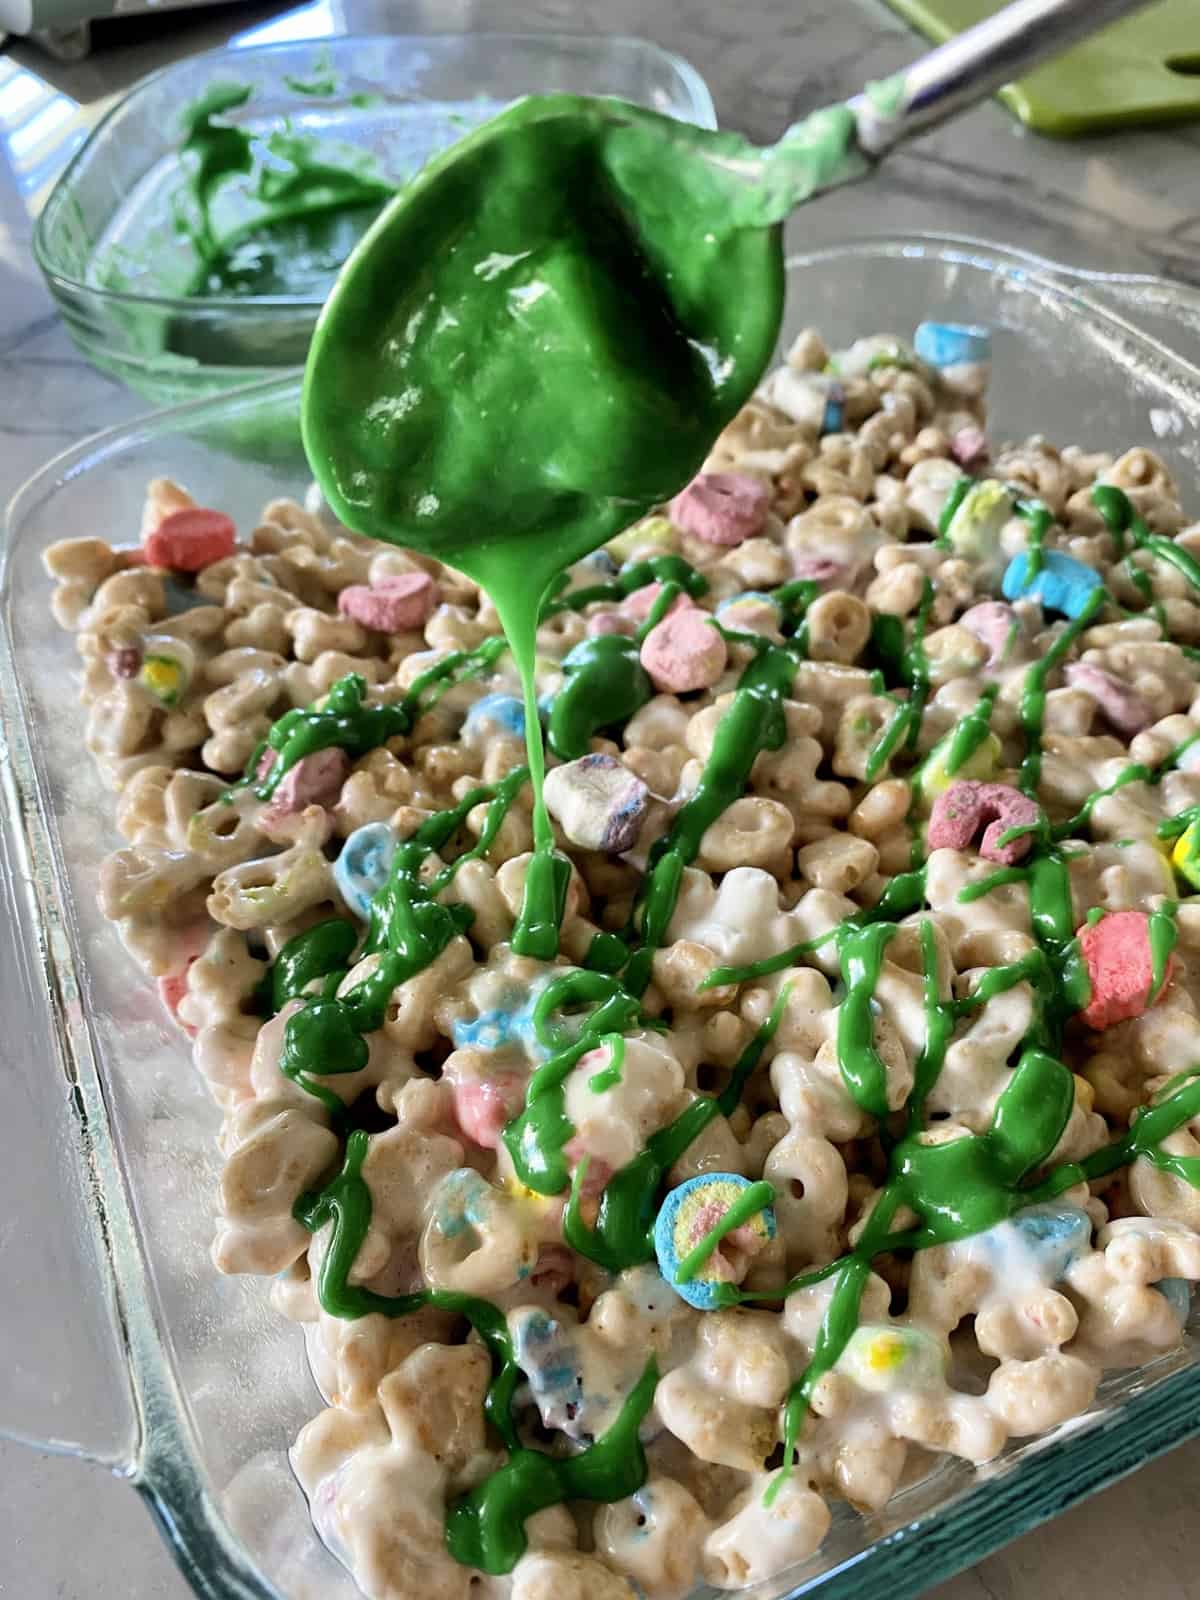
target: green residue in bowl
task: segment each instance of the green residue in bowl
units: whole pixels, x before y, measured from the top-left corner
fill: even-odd
[[[290,125],[268,135],[228,122],[226,115],[249,101],[251,86],[231,82],[214,84],[184,112],[181,157],[190,170],[186,194],[190,204],[179,207],[175,226],[193,243],[198,267],[187,292],[188,296],[246,298],[268,296],[314,301],[323,299],[341,263],[384,203],[394,195],[397,187],[380,174],[372,157],[355,147],[297,132]],[[215,216],[215,199],[236,179],[251,209],[248,219],[223,236]],[[327,88],[308,83],[303,92],[326,94],[336,86]]]
[[[191,293],[218,298],[292,297],[309,301],[323,300],[338,270],[379,211],[378,204],[371,203],[283,218],[261,225],[222,248],[198,273]]]

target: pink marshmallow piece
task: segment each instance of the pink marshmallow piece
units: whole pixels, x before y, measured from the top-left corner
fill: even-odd
[[[1103,669],[1086,662],[1075,662],[1065,668],[1064,675],[1068,684],[1090,695],[1114,729],[1130,739],[1156,721],[1154,712],[1148,703],[1127,683]]]
[[[1036,824],[1041,818],[1041,808],[1031,799],[1010,785],[961,779],[938,795],[933,804],[927,834],[928,848],[966,850],[983,830],[978,852],[985,859],[1007,866],[1013,865],[1030,851],[1033,841],[1028,833],[1001,845],[1000,840],[1008,829]]]
[[[633,618],[626,616],[615,610],[604,610],[594,614],[586,620],[586,633],[593,637],[616,634],[631,636],[636,630],[636,624]]]
[[[639,659],[656,688],[662,692],[685,693],[710,687],[719,680],[727,665],[728,653],[726,642],[707,614],[699,609],[688,609],[667,615],[653,628],[642,643]]]
[[[106,654],[105,663],[114,677],[124,680],[136,678],[141,668],[143,656],[140,646],[123,646]]]
[[[843,577],[849,570],[846,564],[830,556],[809,555],[793,557],[793,575],[797,579],[822,582]]]
[[[722,1239],[709,1259],[707,1270],[709,1276],[725,1282],[738,1282],[745,1276],[750,1260],[762,1250],[767,1240],[747,1222],[732,1230]],[[691,1243],[695,1245],[722,1220],[728,1208],[724,1202],[713,1200],[701,1207],[691,1221],[690,1234]]]
[[[978,427],[964,427],[956,432],[951,438],[950,445],[951,454],[954,460],[964,467],[978,467],[987,462],[989,455],[989,448],[986,436]]]
[[[562,1149],[573,1173],[586,1159],[588,1163],[586,1174],[580,1185],[581,1199],[593,1201],[599,1197],[615,1170],[602,1158],[595,1155],[588,1149],[585,1137],[577,1133]],[[606,1053],[603,1061],[607,1061]]]
[[[671,520],[682,530],[710,544],[732,547],[759,533],[765,524],[770,504],[770,490],[760,479],[744,473],[701,473],[671,501],[668,509]]]
[[[327,748],[304,757],[286,772],[272,796],[268,810],[274,817],[292,816],[312,804],[322,805],[337,798],[350,764],[346,752],[338,748]],[[267,763],[269,752],[265,752],[259,766],[259,775],[264,776],[274,761]]]
[[[530,1276],[530,1283],[557,1295],[574,1280],[574,1258],[569,1249],[561,1244],[542,1244]]]
[[[147,562],[153,567],[183,572],[198,572],[208,566],[233,554],[236,546],[236,529],[233,520],[225,514],[208,508],[196,507],[171,512],[143,537],[142,546]]]
[[[515,1073],[498,1073],[488,1078],[463,1077],[453,1082],[453,1099],[455,1115],[459,1126],[466,1137],[482,1148],[498,1149],[503,1128],[520,1111],[525,1095],[525,1081]]]
[[[350,585],[338,594],[338,611],[368,628],[382,633],[399,633],[422,627],[438,604],[439,592],[436,583],[427,573],[416,571],[385,578],[375,585]]]
[[[174,1020],[190,1035],[194,1035],[197,1031],[195,1027],[181,1021],[178,1014],[179,1005],[188,992],[187,973],[196,956],[191,956],[188,960],[183,970],[158,979],[158,990],[161,1001]]]
[[[662,591],[662,584],[656,581],[635,590],[622,601],[619,614],[637,623],[645,621],[650,614]],[[686,592],[681,592],[668,609],[668,616],[687,609],[695,609],[695,603]]]
[[[1162,997],[1171,979],[1176,964],[1173,956],[1169,959],[1159,992],[1151,995],[1154,978],[1148,914],[1136,911],[1108,913],[1094,924],[1082,926],[1077,932],[1081,953],[1086,963],[1092,991],[1089,1003],[1078,1015],[1089,1028],[1099,1031],[1119,1022],[1139,1016]]]
[[[989,665],[993,665],[1002,660],[1018,620],[1017,614],[1013,608],[1001,601],[987,600],[973,605],[958,619],[961,626],[989,648]]]

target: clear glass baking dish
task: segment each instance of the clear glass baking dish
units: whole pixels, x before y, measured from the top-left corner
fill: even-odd
[[[8,1287],[0,1327],[0,1430],[101,1462],[143,1493],[197,1594],[219,1600],[349,1600],[355,1589],[314,1536],[284,1454],[299,1425],[318,1408],[298,1329],[272,1314],[261,1282],[220,1278],[208,1262],[217,1114],[149,985],[140,979],[95,904],[96,864],[115,841],[111,803],[81,751],[71,640],[51,623],[39,554],[52,539],[88,532],[127,538],[137,526],[145,479],[165,470],[245,520],[270,496],[306,482],[298,443],[257,464],[236,442],[295,398],[294,377],[198,401],[95,437],[52,461],[12,502],[0,576],[2,769],[11,823],[4,836],[0,965],[10,1073],[0,1133],[0,1279]],[[1075,275],[1015,253],[958,239],[866,240],[792,259],[787,331],[811,321],[836,342],[882,327],[904,332],[931,311],[995,328],[994,428],[1003,436],[1042,432],[1093,447],[1152,442],[1177,470],[1193,508],[1200,488],[1200,370],[1133,325],[1136,318],[1191,341],[1200,333],[1200,295],[1156,282]],[[948,1461],[867,1520],[840,1507],[822,1553],[756,1594],[818,1595],[824,1600],[904,1600],[1200,1430],[1200,1323],[1179,1353],[1105,1383],[1093,1411],[1047,1438],[1019,1445],[979,1472]]]
[[[37,221],[33,251],[72,339],[87,358],[157,404],[173,403],[266,377],[302,361],[321,305],[321,296],[198,297],[187,294],[199,263],[189,236],[176,227],[176,206],[187,185],[179,152],[181,112],[214,84],[235,82],[251,89],[249,102],[226,113],[224,119],[261,136],[288,125],[298,133],[370,156],[378,175],[399,185],[434,154],[523,94],[554,91],[620,96],[685,121],[715,127],[712,99],[701,77],[683,60],[651,42],[617,36],[469,32],[425,35],[361,35],[223,49],[179,61],[144,79],[107,114],[60,176]],[[261,211],[235,180],[214,201],[214,222],[223,238],[254,219]]]

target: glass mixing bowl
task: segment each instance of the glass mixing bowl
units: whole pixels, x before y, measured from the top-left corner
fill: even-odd
[[[714,107],[704,82],[688,64],[651,43],[620,37],[468,33],[436,36],[355,36],[223,50],[194,57],[146,78],[107,115],[61,175],[36,224],[33,251],[72,338],[89,360],[159,404],[229,388],[303,363],[323,295],[202,298],[188,294],[200,264],[189,238],[175,227],[176,209],[188,184],[179,153],[181,111],[217,81],[249,85],[252,97],[226,117],[255,133],[277,132],[286,121],[295,131],[370,153],[381,176],[397,184],[467,131],[525,93],[558,91],[619,96],[689,122],[715,127]],[[218,199],[234,227],[247,216],[249,203],[234,181]]]

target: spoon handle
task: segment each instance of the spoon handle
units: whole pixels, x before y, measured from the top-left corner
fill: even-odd
[[[1016,0],[997,13],[941,45],[886,81],[848,101],[857,122],[859,148],[876,160],[897,144],[954,115],[1051,57],[1057,56],[1073,44],[1147,4],[1149,0]]]

